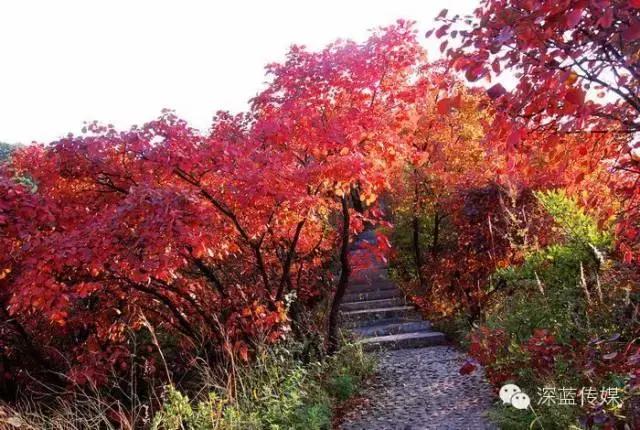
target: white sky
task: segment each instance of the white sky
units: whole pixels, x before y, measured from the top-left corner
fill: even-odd
[[[42,0],[0,0],[0,141],[12,143],[47,142],[81,129],[83,121],[97,120],[124,128],[155,118],[163,108],[171,108],[196,127],[206,130],[214,113],[221,109],[237,112],[247,109],[247,101],[263,87],[265,64],[282,59],[289,46],[295,43],[318,49],[338,38],[365,39],[368,29],[393,23],[398,18],[417,20],[420,37],[435,57],[438,43],[424,39],[424,31],[432,26],[433,18],[446,6],[451,12],[470,13],[478,2],[473,0],[318,0],[314,1],[182,0],[169,1],[155,0]]]

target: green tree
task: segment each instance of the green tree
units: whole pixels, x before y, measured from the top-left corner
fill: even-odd
[[[16,148],[17,146],[2,142],[0,142],[0,161],[3,161],[7,159],[10,155]]]

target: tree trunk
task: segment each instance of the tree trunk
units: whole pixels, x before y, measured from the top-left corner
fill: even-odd
[[[422,270],[424,263],[423,257],[420,245],[420,221],[417,214],[414,213],[412,222],[413,230],[413,239],[414,257],[414,261],[416,268],[417,273],[421,288],[425,288],[427,287]]]
[[[360,198],[360,189],[359,185],[353,185],[350,190],[353,207],[356,211],[360,213],[364,213],[365,209],[364,205]]]
[[[341,201],[342,205],[343,225],[341,236],[341,242],[340,259],[341,271],[340,276],[332,302],[329,315],[328,328],[328,335],[327,350],[328,354],[332,354],[337,351],[339,342],[338,334],[338,325],[339,307],[341,303],[348,285],[349,278],[351,271],[348,258],[349,234],[349,226],[350,222],[349,211],[347,201],[347,197],[343,196]]]
[[[421,289],[427,289],[427,283],[422,270],[424,264],[424,260],[420,244],[420,235],[421,231],[419,218],[421,206],[420,204],[419,185],[417,171],[414,171],[414,195],[413,210],[412,227],[413,231],[412,238],[412,242],[414,254],[414,261]]]
[[[434,215],[434,224],[432,244],[431,250],[432,252],[432,258],[435,259],[438,251],[439,241],[439,237],[440,223],[442,218],[436,208]]]
[[[294,236],[291,242],[290,248],[288,251],[286,259],[283,265],[283,271],[281,279],[276,295],[275,300],[278,301],[282,300],[285,292],[285,286],[291,290],[291,283],[290,274],[291,266],[293,262],[295,256],[297,244],[303,227],[305,223],[304,219],[297,224]]]
[[[5,304],[8,300],[3,300],[0,306],[1,321],[2,325],[6,324],[12,326],[18,336],[19,336],[29,353],[28,356],[36,362],[39,367],[38,371],[43,373],[53,382],[60,386],[62,386],[68,382],[54,366],[49,359],[44,356],[39,348],[33,341],[32,337],[18,320],[10,315]]]

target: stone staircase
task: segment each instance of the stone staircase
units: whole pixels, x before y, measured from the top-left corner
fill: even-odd
[[[341,329],[351,332],[367,350],[417,348],[445,344],[445,336],[441,333],[432,330],[429,322],[423,320],[415,307],[408,302],[404,294],[388,277],[386,266],[376,262],[374,258],[367,255],[368,251],[364,245],[366,243],[374,244],[376,240],[375,233],[370,229],[360,235],[351,250],[352,253],[359,253],[360,258],[370,258],[371,262],[368,269],[359,271],[352,276],[341,306]]]

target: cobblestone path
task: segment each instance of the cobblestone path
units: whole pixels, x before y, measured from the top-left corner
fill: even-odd
[[[360,339],[366,349],[379,358],[378,372],[362,393],[365,400],[344,415],[340,428],[344,430],[417,430],[428,429],[441,430],[494,429],[483,415],[496,397],[486,382],[483,373],[477,370],[471,375],[460,375],[459,370],[466,356],[447,344],[443,334],[432,330],[430,324],[422,319],[413,306],[407,302],[401,290],[388,279],[386,267],[373,264],[370,269],[355,275],[347,291],[342,308],[341,322],[343,329],[351,332]],[[361,235],[352,252],[357,253],[367,253],[366,247],[360,246],[364,242],[375,242],[375,235],[371,230]]]
[[[484,417],[484,413],[496,397],[487,384],[482,373],[477,371],[470,375],[459,375],[459,369],[464,360],[464,355],[449,346],[433,346],[424,348],[417,348],[378,352],[379,360],[378,373],[364,390],[363,395],[367,400],[348,412],[342,421],[341,430],[420,430],[424,429],[444,430],[494,429]]]

